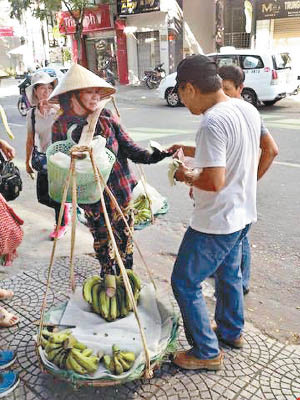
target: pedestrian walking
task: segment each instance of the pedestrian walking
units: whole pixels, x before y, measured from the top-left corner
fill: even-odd
[[[77,144],[81,138],[82,129],[87,123],[87,117],[99,108],[100,100],[115,94],[115,88],[92,72],[75,63],[69,70],[50,96],[51,101],[58,101],[62,109],[62,113],[52,126],[52,142],[66,140],[68,129],[76,123],[77,127],[72,134],[72,138]],[[105,138],[107,148],[117,157],[111,172],[107,184],[117,201],[130,227],[132,227],[134,222],[131,203],[132,191],[137,182],[129,167],[128,160],[138,163],[150,164],[158,162],[171,154],[157,150],[151,153],[147,150],[140,147],[133,141],[110,111],[104,108],[101,113],[96,126],[94,136],[100,135]],[[102,205],[100,201],[93,204],[79,204],[84,209],[87,224],[94,239],[94,250],[101,266],[101,275],[119,273],[119,269],[104,217]],[[105,203],[118,247],[124,264],[126,268],[132,268],[133,262],[133,250],[132,237],[114,204],[105,191]]]
[[[10,265],[16,256],[16,249],[22,241],[23,236],[23,232],[20,226],[23,222],[8,205],[4,198],[0,193],[0,263],[3,265]],[[1,372],[10,366],[15,362],[16,358],[15,351],[0,349],[0,398],[6,396],[14,390],[19,385],[19,377],[17,373],[13,371]],[[0,307],[0,328],[8,328],[16,325],[19,321],[19,317],[9,312],[2,307]],[[0,139],[0,149],[9,160],[15,157],[15,151],[13,147],[9,145],[6,141]],[[12,290],[0,289],[0,300],[7,300],[12,298],[14,294]]]
[[[227,65],[221,67],[218,71],[219,76],[222,78],[222,86],[225,94],[233,98],[242,98],[242,92],[244,88],[245,74],[243,70],[239,67],[234,65]],[[261,153],[258,166],[257,179],[260,179],[270,167],[274,159],[278,154],[278,147],[275,141],[261,118],[261,130],[260,145]],[[248,294],[250,289],[251,255],[250,244],[247,234],[242,241],[241,245],[242,247],[242,251],[241,270],[243,278],[243,290],[244,294]]]
[[[59,239],[63,237],[67,231],[70,220],[70,204],[66,202],[61,227],[56,234],[56,227],[58,220],[60,204],[54,201],[49,197],[48,190],[48,180],[46,154],[45,153],[48,147],[51,143],[51,132],[52,124],[58,116],[59,107],[48,102],[47,100],[57,83],[57,78],[51,77],[44,71],[39,71],[32,76],[31,85],[26,88],[26,94],[30,103],[33,107],[29,111],[27,115],[26,167],[27,173],[32,174],[37,170],[37,175],[36,190],[38,202],[46,206],[54,209],[55,213],[55,225],[53,230],[49,236],[52,241],[55,237]]]
[[[185,58],[177,67],[177,89],[182,103],[195,115],[203,115],[196,139],[196,147],[175,145],[168,150],[173,151],[181,147],[185,155],[194,157],[195,163],[194,170],[182,164],[175,174],[176,179],[193,187],[194,207],[191,221],[182,241],[173,270],[171,281],[174,294],[181,311],[187,338],[191,346],[190,350],[177,352],[173,362],[184,369],[202,369],[217,370],[222,367],[223,355],[219,348],[218,339],[235,348],[241,348],[244,342],[243,338],[244,316],[242,278],[240,269],[241,253],[240,243],[248,231],[251,224],[257,220],[256,204],[257,168],[259,157],[259,151],[261,120],[258,111],[251,105],[239,99],[229,99],[223,92],[221,79],[218,75],[216,63],[202,54]],[[215,312],[216,330],[212,329],[202,291],[202,282],[212,274],[216,276],[216,307]]]

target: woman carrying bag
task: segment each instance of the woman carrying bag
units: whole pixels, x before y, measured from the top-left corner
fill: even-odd
[[[67,227],[70,221],[70,204],[65,204],[64,214],[61,227],[56,235],[56,227],[58,220],[60,204],[54,201],[49,197],[48,190],[48,183],[46,159],[45,153],[48,147],[51,143],[51,132],[52,124],[58,116],[59,107],[48,102],[48,98],[57,84],[57,78],[50,77],[46,72],[42,71],[36,73],[32,76],[31,85],[25,89],[29,102],[33,106],[27,115],[27,131],[26,154],[26,169],[27,173],[31,174],[37,171],[37,182],[36,189],[38,202],[47,206],[55,210],[55,223],[54,230],[49,234],[52,241],[57,235],[57,239],[62,238],[67,231]]]
[[[73,64],[62,80],[52,93],[49,100],[59,102],[62,113],[52,126],[52,142],[66,140],[68,130],[73,124],[78,125],[72,134],[72,138],[77,144],[80,140],[83,127],[87,124],[87,117],[99,108],[99,103],[103,98],[107,98],[114,94],[116,90],[107,82],[82,66]],[[129,226],[133,226],[133,216],[131,203],[132,191],[137,182],[130,169],[128,160],[138,163],[149,164],[158,162],[171,154],[157,150],[151,153],[147,150],[140,147],[132,140],[109,110],[104,108],[101,113],[97,122],[94,137],[100,135],[106,140],[106,147],[117,157],[108,180],[107,185],[115,197],[127,220]],[[119,273],[116,257],[109,236],[104,217],[103,209],[99,201],[93,204],[79,204],[84,209],[88,227],[94,238],[94,250],[101,266],[101,275]],[[122,218],[108,195],[104,192],[105,202],[115,238],[123,261],[126,268],[132,268],[133,262],[133,251],[132,238]]]

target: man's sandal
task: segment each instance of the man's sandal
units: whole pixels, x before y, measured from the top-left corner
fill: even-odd
[[[0,308],[0,327],[4,328],[8,328],[13,326],[19,323],[19,317],[14,315],[14,314],[9,313],[8,311],[1,307]]]
[[[12,299],[11,298],[13,297],[14,293],[12,290],[1,289],[0,287],[0,300]]]

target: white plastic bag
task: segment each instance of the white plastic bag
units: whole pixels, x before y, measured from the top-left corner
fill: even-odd
[[[156,189],[149,184],[145,183],[147,193],[151,201],[151,205],[153,214],[155,215],[165,204],[166,198],[161,195]],[[145,191],[143,183],[140,179],[138,183],[135,187],[133,191],[133,203],[141,194],[145,195]]]

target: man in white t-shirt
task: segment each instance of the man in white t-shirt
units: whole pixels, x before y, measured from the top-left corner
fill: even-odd
[[[198,55],[186,58],[178,65],[176,87],[182,103],[195,115],[204,114],[196,139],[196,147],[182,146],[185,156],[195,157],[194,170],[182,165],[176,172],[176,179],[193,187],[195,205],[189,227],[185,234],[179,250],[172,274],[172,288],[181,311],[187,338],[192,347],[190,350],[177,352],[173,362],[184,369],[202,369],[217,370],[222,367],[223,355],[219,348],[218,340],[238,349],[244,345],[242,333],[244,322],[242,279],[240,268],[241,254],[240,242],[247,233],[251,223],[257,220],[256,204],[257,166],[258,168],[261,120],[258,111],[251,105],[239,99],[230,99],[223,93],[221,80],[217,73],[216,64],[206,56]],[[216,278],[216,303],[215,318],[217,326],[214,332],[211,326],[201,286],[202,282],[213,273]],[[173,145],[170,150],[175,150],[180,145]]]

